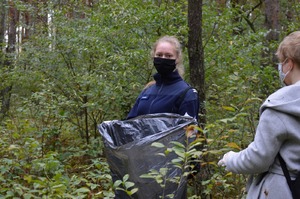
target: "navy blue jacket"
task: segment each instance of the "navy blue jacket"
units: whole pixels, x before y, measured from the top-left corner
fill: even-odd
[[[198,119],[199,105],[199,101],[198,94],[196,90],[192,88],[187,91],[182,100],[179,99],[186,89],[186,88],[190,87],[180,76],[177,71],[176,71],[164,76],[159,75],[157,72],[154,76],[156,83],[143,91],[138,97],[133,107],[129,113],[127,119],[135,117],[141,115],[157,113],[176,113],[181,115],[185,115],[186,113],[194,118]]]

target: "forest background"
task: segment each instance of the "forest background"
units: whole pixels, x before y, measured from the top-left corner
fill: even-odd
[[[281,86],[278,78],[275,52],[282,38],[299,27],[300,1],[294,0],[164,0],[1,0],[0,5],[0,130],[1,134],[0,147],[0,198],[113,198],[113,188],[107,163],[103,151],[104,145],[96,126],[104,121],[124,119],[144,85],[151,80],[155,71],[150,60],[150,50],[153,42],[162,35],[175,35],[181,40],[185,56],[184,63],[186,70],[185,79],[199,90],[202,107],[200,121],[205,127],[203,131],[207,138],[207,150],[203,151],[202,170],[194,179],[189,179],[188,198],[244,198],[247,176],[229,173],[215,165],[223,153],[229,150],[240,150],[246,147],[253,139],[259,116],[258,111],[260,105],[267,96]]]

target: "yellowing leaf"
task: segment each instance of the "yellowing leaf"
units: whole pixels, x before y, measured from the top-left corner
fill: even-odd
[[[221,140],[226,139],[230,136],[226,135],[225,136],[221,136],[220,138]]]
[[[18,146],[13,144],[9,146],[8,150],[12,150],[17,149],[20,147]]]
[[[222,106],[223,109],[230,111],[234,111],[236,110],[232,107],[228,106]]]
[[[240,150],[242,149],[236,144],[237,143],[231,142],[227,144],[228,147]]]

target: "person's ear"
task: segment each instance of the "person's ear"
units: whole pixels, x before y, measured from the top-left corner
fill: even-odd
[[[292,71],[294,67],[295,64],[293,60],[291,59],[289,59],[287,63],[287,71]]]

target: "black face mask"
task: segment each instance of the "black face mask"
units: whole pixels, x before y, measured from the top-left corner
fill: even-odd
[[[153,63],[156,69],[159,74],[166,74],[171,73],[175,70],[176,66],[176,60],[174,59],[167,59],[158,57],[154,57]]]

